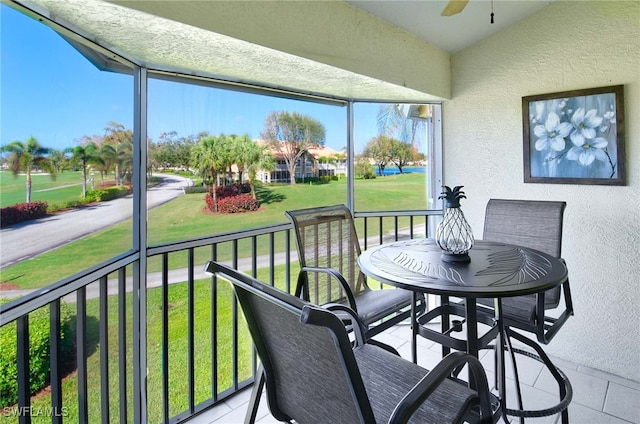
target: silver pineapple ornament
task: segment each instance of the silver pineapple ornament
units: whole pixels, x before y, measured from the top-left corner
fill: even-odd
[[[470,262],[470,258],[468,254],[473,245],[474,241],[472,230],[465,218],[460,206],[460,200],[466,197],[463,191],[461,191],[462,186],[457,186],[452,190],[447,186],[443,186],[443,191],[438,199],[445,199],[445,210],[443,218],[437,227],[436,232],[436,243],[443,251],[442,260],[446,262],[456,262],[460,263]]]

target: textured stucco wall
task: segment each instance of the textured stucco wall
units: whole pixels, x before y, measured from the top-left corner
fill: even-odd
[[[518,198],[567,201],[562,253],[568,264],[575,314],[546,349],[552,355],[625,377],[640,381],[640,2],[590,2],[556,1],[515,25],[452,56],[452,100],[445,102],[443,111],[444,133],[445,181],[448,185],[464,185],[468,199],[462,203],[477,238],[481,238],[485,204],[489,198]],[[523,96],[619,84],[624,85],[628,185],[623,187],[523,183],[523,162],[521,100]]]

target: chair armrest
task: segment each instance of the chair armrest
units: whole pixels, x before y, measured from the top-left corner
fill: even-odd
[[[374,339],[369,339],[366,335],[366,330],[360,319],[354,311],[346,305],[334,303],[322,305],[322,307],[335,313],[344,322],[348,320],[353,323],[350,327],[354,332],[355,339],[353,344],[353,348],[367,344],[374,345],[387,351],[397,356],[400,356],[399,352],[391,346]],[[350,316],[344,317],[341,312]]]
[[[308,288],[306,282],[306,273],[311,272],[328,274],[339,282],[345,292],[349,307],[357,313],[357,308],[354,295],[348,283],[340,273],[334,269],[322,267],[308,267],[306,266],[301,268],[299,273],[295,295],[309,301]]]
[[[365,328],[357,314],[357,313],[347,306],[342,304],[334,303],[322,305],[322,308],[329,310],[335,313],[343,322],[347,321],[351,322],[350,328],[353,329],[355,337],[355,342],[354,347],[363,345],[368,342],[365,333]],[[344,317],[345,313],[349,317]]]
[[[442,382],[451,375],[452,371],[467,364],[471,370],[480,402],[480,417],[482,423],[491,423],[493,420],[490,395],[487,379],[483,368],[478,359],[471,355],[461,352],[453,352],[442,359],[434,369],[432,370],[417,383],[410,392],[406,394],[400,402],[395,408],[388,423],[404,423],[408,422],[411,416],[419,407]]]

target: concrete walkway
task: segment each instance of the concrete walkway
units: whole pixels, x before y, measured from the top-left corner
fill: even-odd
[[[0,230],[0,269],[54,249],[98,231],[102,230],[132,217],[133,211],[133,199],[131,195],[121,198],[51,215],[44,218],[17,224]],[[156,175],[162,179],[160,183],[147,191],[147,201],[149,209],[167,202],[183,194],[183,188],[191,184],[190,179],[175,175]]]
[[[168,284],[185,283],[188,279],[189,268],[181,268],[168,271]],[[147,289],[159,287],[162,285],[162,272],[151,272],[147,274]],[[17,297],[24,296],[34,290],[1,290],[0,297]],[[252,258],[248,257],[238,259],[238,270],[249,273],[252,266]],[[118,294],[118,279],[114,277],[107,280],[107,292],[109,296]],[[99,284],[90,284],[86,289],[86,298],[95,298],[99,297]],[[269,267],[271,263],[269,255],[261,255],[256,258],[257,269]],[[278,265],[286,263],[286,252],[274,253],[274,264]],[[197,280],[208,277],[202,268],[196,267],[194,270],[194,279]],[[409,228],[399,230],[398,235],[398,239],[406,239],[410,238]],[[127,276],[126,281],[126,292],[131,292],[133,288],[133,276]],[[384,236],[383,242],[389,242],[395,239],[395,232],[390,232]],[[290,262],[295,263],[298,259],[298,255],[296,249],[290,253]],[[379,240],[379,236],[369,237],[369,243],[373,245],[377,244]],[[75,302],[75,295],[70,295],[63,298],[68,302]],[[222,261],[221,263],[232,266],[231,261]],[[416,227],[417,231],[424,231],[422,225]],[[294,284],[296,276],[292,276]],[[361,239],[361,246],[365,242]]]
[[[188,267],[179,269],[169,270],[168,275],[169,284],[174,284],[188,281]],[[147,274],[147,289],[159,287],[162,285],[162,272],[153,272]],[[32,292],[33,290],[1,290],[0,297],[20,297]],[[118,277],[108,278],[107,287],[107,291],[110,296],[118,294]],[[99,298],[99,285],[94,283],[86,286],[86,298]],[[238,269],[247,272],[251,271],[251,258],[243,258],[238,260]],[[257,268],[267,268],[270,263],[269,255],[262,255],[257,258]],[[194,280],[208,278],[202,267],[197,267],[194,270]],[[284,264],[287,256],[282,252],[274,255],[274,260],[276,264]],[[133,288],[133,276],[127,276],[126,281],[126,292],[131,292]],[[63,298],[66,302],[75,302],[75,295],[70,295]],[[297,261],[297,252],[291,252],[291,262]],[[230,261],[220,262],[232,266]]]

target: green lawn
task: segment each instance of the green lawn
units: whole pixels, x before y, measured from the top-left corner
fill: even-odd
[[[82,172],[77,172],[67,171],[57,174],[54,182],[49,174],[35,173],[32,174],[32,184],[31,201],[45,201],[50,205],[62,205],[70,201],[80,200],[82,193]],[[21,174],[16,177],[9,171],[0,171],[0,207],[4,207],[25,202],[26,200],[26,175]]]
[[[40,173],[32,173],[32,182],[31,201],[43,201],[48,203],[48,209],[50,212],[66,208],[70,204],[74,204],[82,199],[82,171],[66,171],[56,175],[55,180],[52,180],[50,174]],[[26,202],[26,174],[21,174],[15,177],[10,171],[0,171],[0,208]],[[102,182],[109,183],[113,183],[114,180],[113,175],[107,176],[103,182],[98,175],[94,175],[94,188],[98,188]],[[88,180],[87,185],[87,190],[92,190],[92,185]]]
[[[150,245],[186,240],[221,233],[259,227],[271,224],[287,222],[284,211],[301,207],[327,205],[346,202],[346,182],[342,180],[326,184],[310,185],[306,184],[269,186],[260,189],[259,194],[262,204],[261,210],[252,213],[225,215],[204,214],[204,194],[183,195],[170,202],[148,211],[148,239]],[[132,245],[132,224],[130,219],[106,230],[98,232],[49,252],[0,270],[0,281],[9,281],[24,289],[38,288],[48,285],[129,250]],[[424,174],[406,174],[368,180],[358,180],[356,186],[358,210],[385,210],[424,209]],[[170,268],[186,267],[186,255],[171,255]],[[209,249],[197,249],[196,254],[196,263],[204,263],[210,256]],[[159,261],[152,258],[149,265],[150,272],[160,271]],[[277,239],[277,247],[280,252],[284,249],[284,239]],[[219,258],[229,257],[229,251],[223,247]],[[377,229],[369,227],[369,235],[373,235]],[[266,246],[258,253],[266,253]]]

